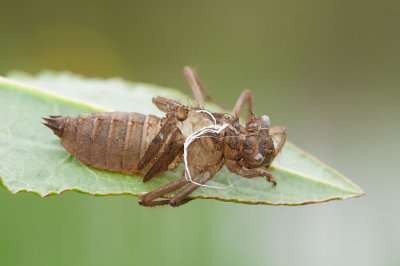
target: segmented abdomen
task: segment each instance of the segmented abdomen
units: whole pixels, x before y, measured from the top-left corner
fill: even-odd
[[[101,113],[83,114],[75,116],[52,116],[51,118],[45,119],[48,127],[52,129],[55,134],[60,137],[61,143],[69,153],[75,155],[77,159],[88,165],[101,169],[129,174],[138,172],[137,167],[138,160],[145,151],[161,127],[161,119],[155,116],[136,113],[118,112],[105,112]]]

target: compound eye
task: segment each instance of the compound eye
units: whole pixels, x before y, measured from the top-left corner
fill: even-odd
[[[264,129],[269,129],[270,127],[270,120],[268,116],[267,115],[263,115],[261,118],[263,122],[262,121],[261,128]]]

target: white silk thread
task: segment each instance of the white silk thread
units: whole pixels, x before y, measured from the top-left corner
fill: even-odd
[[[201,184],[194,181],[193,180],[190,174],[187,158],[187,151],[190,144],[195,140],[199,138],[203,138],[199,136],[206,134],[207,133],[214,133],[219,134],[230,124],[226,123],[222,125],[217,125],[216,119],[215,118],[209,111],[205,110],[198,110],[195,112],[202,112],[206,113],[213,119],[214,125],[204,127],[196,131],[187,137],[184,143],[184,152],[183,157],[184,155],[185,173],[185,179],[190,182],[199,186],[207,187],[210,188],[225,189],[237,183],[237,182],[234,183],[226,187],[210,186],[212,185]],[[202,136],[205,137],[213,137],[211,136]],[[239,180],[238,182],[242,181],[243,180]]]

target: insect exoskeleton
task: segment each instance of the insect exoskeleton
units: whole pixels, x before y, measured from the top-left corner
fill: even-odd
[[[276,185],[275,179],[269,171],[269,167],[274,159],[281,150],[286,140],[286,130],[284,126],[270,127],[269,117],[265,115],[260,117],[255,116],[252,112],[252,96],[249,90],[243,91],[231,113],[212,113],[204,109],[203,93],[210,102],[215,102],[207,90],[190,67],[184,67],[184,73],[192,89],[197,103],[197,107],[191,107],[184,105],[177,101],[161,97],[153,97],[153,103],[167,115],[163,118],[138,113],[118,112],[107,112],[87,114],[72,116],[52,116],[45,118],[46,124],[61,140],[61,145],[83,163],[99,169],[130,174],[139,173],[144,175],[143,182],[149,181],[153,177],[168,170],[176,168],[180,164],[185,164],[185,169],[181,178],[157,189],[144,194],[139,197],[139,203],[144,206],[155,206],[169,204],[173,206],[179,206],[191,200],[188,195],[200,186],[204,186],[225,165],[232,172],[245,178],[264,177],[274,185]],[[248,108],[247,119],[242,126],[239,122],[239,115],[246,104]],[[274,136],[280,136],[275,147],[273,140]],[[165,197],[169,199],[159,199]]]
[[[147,116],[138,113],[116,112],[103,112],[101,113],[84,114],[73,116],[53,116],[46,118],[47,126],[51,128],[56,135],[60,137],[61,143],[68,152],[76,156],[76,158],[86,164],[100,169],[125,173],[129,174],[141,172],[136,166],[141,156],[148,147],[151,141],[156,135],[161,127],[162,120],[155,116]]]

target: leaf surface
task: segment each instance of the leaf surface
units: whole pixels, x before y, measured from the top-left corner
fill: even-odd
[[[142,177],[138,175],[128,175],[99,170],[84,165],[73,156],[68,154],[60,144],[58,137],[40,123],[42,117],[53,115],[73,115],[90,112],[119,110],[164,116],[151,102],[153,96],[162,96],[179,100],[186,104],[189,98],[178,91],[147,84],[127,82],[121,79],[90,79],[65,72],[56,73],[47,71],[35,76],[18,73],[11,74],[8,79],[0,77],[0,180],[5,188],[14,193],[22,191],[32,192],[42,196],[57,194],[70,190],[96,195],[116,195],[127,194],[136,196],[155,189],[181,176],[183,167],[158,176],[147,183],[142,183]],[[278,184],[275,188],[263,178],[244,179],[228,171],[225,167],[207,184],[227,188],[221,189],[202,187],[190,195],[194,198],[211,198],[228,201],[252,204],[297,205],[320,202],[336,199],[344,199],[363,195],[363,190],[339,173],[298,148],[291,143],[287,143],[279,157],[275,160],[271,171],[275,176]]]

